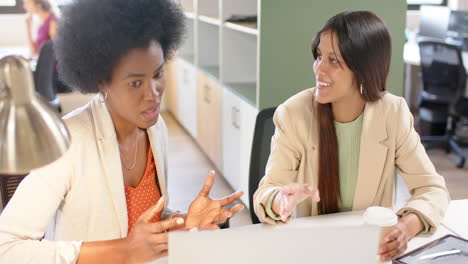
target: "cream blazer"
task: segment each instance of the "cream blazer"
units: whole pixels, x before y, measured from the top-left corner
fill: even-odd
[[[48,166],[32,171],[22,182],[14,195],[0,216],[0,263],[75,263],[81,246],[82,241],[108,240],[127,237],[128,221],[123,178],[116,133],[111,117],[105,104],[96,96],[93,100],[83,107],[72,112],[64,118],[71,134],[71,146],[64,156]],[[166,186],[167,164],[167,127],[160,116],[159,121],[153,126],[147,129],[149,140],[154,157],[162,196],[167,199]]]
[[[429,232],[434,232],[442,220],[449,202],[449,195],[445,185],[444,178],[437,173],[425,150],[413,125],[413,118],[404,99],[387,93],[379,100],[365,105],[360,147],[358,174],[353,204],[353,210],[362,210],[375,205],[387,207],[393,207],[395,188],[395,170],[403,177],[410,191],[411,198],[407,204],[396,213],[400,215],[409,210],[415,210],[425,217],[431,227]],[[300,92],[278,107],[274,116],[274,122],[276,126],[275,134],[272,138],[271,151],[264,176],[254,196],[254,208],[257,215],[262,222],[275,223],[265,212],[265,206],[270,195],[281,186],[294,182],[311,184],[314,188],[318,188],[318,132],[313,107],[313,98],[314,88]],[[318,214],[317,204],[311,199],[307,199],[296,207],[296,216],[309,216]]]

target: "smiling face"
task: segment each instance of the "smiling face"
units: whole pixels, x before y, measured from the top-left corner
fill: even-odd
[[[34,1],[32,0],[23,0],[23,6],[27,13],[35,13],[37,11],[38,7]]]
[[[360,99],[360,94],[355,82],[353,72],[348,67],[341,56],[338,44],[338,40],[335,33],[330,31],[326,31],[321,35],[319,44],[317,50],[317,56],[313,68],[316,79],[316,98],[318,102],[323,104],[328,103],[337,103],[349,100]]]
[[[156,42],[152,42],[147,48],[135,48],[128,51],[119,61],[113,69],[109,82],[102,82],[99,86],[100,91],[107,94],[106,103],[110,112],[114,122],[120,122],[126,125],[133,125],[145,129],[150,127],[157,122],[159,115],[160,105],[165,86],[164,61],[164,56],[160,44]]]

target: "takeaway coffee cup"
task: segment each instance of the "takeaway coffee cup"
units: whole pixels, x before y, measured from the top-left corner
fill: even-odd
[[[365,224],[374,225],[381,227],[379,243],[379,247],[384,244],[384,239],[387,234],[391,231],[393,226],[397,224],[398,218],[394,211],[388,208],[375,206],[367,208],[363,216]],[[376,263],[383,263],[379,261],[379,256],[377,256],[378,262]]]

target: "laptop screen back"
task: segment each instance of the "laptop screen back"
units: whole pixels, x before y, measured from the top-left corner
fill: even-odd
[[[337,264],[350,263],[375,263],[378,243],[379,228],[371,226],[332,226],[292,227],[284,228],[278,226],[257,225],[253,228],[238,228],[215,231],[185,232],[171,232],[169,238],[169,264],[201,263],[206,264],[231,264],[250,263],[254,264],[317,263]]]

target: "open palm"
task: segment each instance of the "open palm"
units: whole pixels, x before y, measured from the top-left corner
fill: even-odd
[[[219,200],[214,200],[209,198],[209,194],[214,182],[215,172],[211,171],[206,180],[199,194],[192,202],[188,210],[186,221],[186,228],[213,229],[219,229],[217,224],[223,222],[243,208],[244,205],[238,204],[229,209],[226,209],[222,207],[232,204],[236,200],[243,195],[243,192],[237,192]]]

